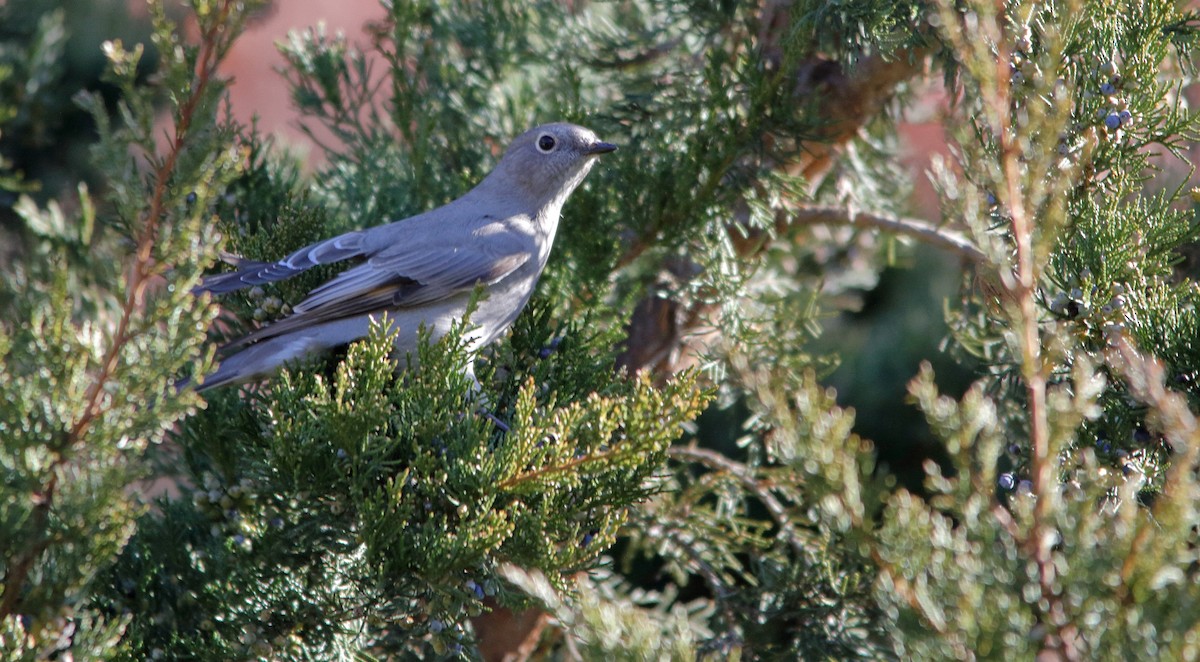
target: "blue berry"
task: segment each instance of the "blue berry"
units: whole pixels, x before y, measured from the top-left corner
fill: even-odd
[[[1013,489],[1016,484],[1015,478],[1012,473],[1004,473],[1000,475],[998,482],[1000,487],[1005,491]]]
[[[540,350],[539,355],[540,359],[547,359],[552,353],[558,349],[564,337],[559,336],[553,338],[548,345]]]
[[[1120,122],[1121,120],[1122,125],[1126,125],[1132,123],[1132,115],[1131,111],[1127,110],[1122,110],[1119,114]]]
[[[1116,113],[1111,113],[1106,116],[1105,120],[1105,124],[1108,128],[1113,130],[1118,129],[1121,125],[1121,120],[1120,116]]]
[[[1105,83],[1100,86],[1100,90],[1102,94],[1107,95],[1115,94],[1116,90],[1115,86],[1110,83]]]
[[[580,543],[580,547],[585,547],[589,545],[593,540],[598,532],[599,531],[593,530],[585,534]]]
[[[189,192],[186,197],[186,204],[191,205],[195,203],[197,199],[197,196],[195,192]]]

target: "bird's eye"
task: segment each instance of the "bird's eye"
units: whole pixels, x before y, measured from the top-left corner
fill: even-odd
[[[554,150],[557,143],[554,137],[548,134],[542,134],[538,139],[537,146],[540,151],[544,153],[548,153]]]

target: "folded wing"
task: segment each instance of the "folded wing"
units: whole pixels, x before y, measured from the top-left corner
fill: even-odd
[[[456,245],[436,245],[394,246],[382,251],[365,262],[349,269],[312,291],[305,300],[294,306],[292,315],[252,333],[236,342],[234,346],[255,342],[314,325],[361,315],[433,303],[471,290],[479,283],[492,284],[509,276],[532,258],[534,244],[529,236],[500,232]]]

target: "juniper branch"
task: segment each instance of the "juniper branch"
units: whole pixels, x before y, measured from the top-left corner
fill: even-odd
[[[59,486],[59,472],[68,461],[67,451],[81,443],[92,423],[105,412],[100,396],[116,373],[120,356],[133,337],[130,329],[142,305],[154,263],[152,253],[157,240],[159,224],[164,212],[164,201],[170,180],[181,153],[187,145],[189,129],[201,100],[206,93],[229,40],[227,19],[237,3],[232,0],[224,0],[216,17],[202,35],[201,48],[191,93],[180,105],[174,135],[166,156],[156,170],[152,195],[137,242],[133,261],[127,270],[126,293],[115,332],[100,364],[100,370],[86,392],[82,413],[66,433],[58,435],[53,447],[54,459],[45,470],[50,476],[37,495],[37,503],[31,514],[33,537],[19,556],[13,560],[4,579],[3,597],[0,601],[0,621],[12,614],[18,605],[24,584],[35,562],[49,546],[51,539],[46,530]]]

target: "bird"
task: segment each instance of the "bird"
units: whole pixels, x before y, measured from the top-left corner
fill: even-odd
[[[559,121],[534,127],[514,139],[492,171],[467,193],[445,205],[396,222],[343,234],[300,248],[277,262],[236,261],[234,271],[206,277],[195,291],[218,295],[249,287],[285,280],[316,266],[347,262],[348,267],[309,293],[288,315],[224,346],[216,370],[197,381],[197,391],[267,379],[285,364],[366,337],[374,320],[385,316],[396,334],[394,348],[399,355],[417,350],[419,328],[426,327],[434,341],[447,333],[466,312],[477,285],[485,292],[472,314],[467,347],[472,354],[498,339],[513,323],[530,298],[548,261],[564,203],[587,175],[600,156],[617,150],[617,145],[600,140],[590,129]]]

